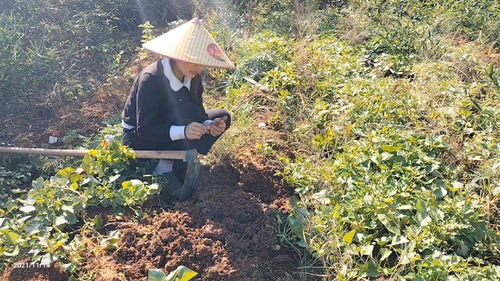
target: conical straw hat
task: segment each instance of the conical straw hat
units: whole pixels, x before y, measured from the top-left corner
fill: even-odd
[[[234,65],[204,27],[202,21],[195,17],[194,19],[162,35],[147,42],[143,46],[144,48],[158,54],[171,58],[179,60],[198,64],[210,67],[232,69]]]

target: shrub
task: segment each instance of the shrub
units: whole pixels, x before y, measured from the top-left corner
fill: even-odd
[[[299,160],[285,168],[285,178],[298,187],[299,194],[303,194],[302,206],[309,210],[309,214],[302,223],[306,241],[311,249],[325,262],[326,266],[336,268],[335,274],[339,280],[349,280],[366,276],[373,277],[398,275],[400,280],[414,280],[418,277],[424,280],[442,280],[453,277],[462,278],[466,276],[480,280],[487,280],[498,274],[494,266],[481,267],[484,262],[493,259],[499,243],[498,237],[488,225],[483,209],[486,202],[480,196],[472,194],[467,190],[466,183],[458,181],[458,176],[453,169],[443,163],[443,156],[450,146],[440,137],[431,138],[386,127],[369,133],[358,141],[353,141],[342,147],[343,151],[337,154],[334,160],[323,161],[322,166],[310,165]]]

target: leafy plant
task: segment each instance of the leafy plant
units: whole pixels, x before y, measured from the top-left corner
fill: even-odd
[[[338,15],[343,18],[353,11],[362,16],[363,22],[351,24],[365,32],[367,38],[351,45],[331,35],[343,30],[306,37],[281,37],[282,44],[267,44],[281,42],[258,35],[252,36],[237,49],[242,67],[224,78],[236,78],[237,83],[227,83],[225,107],[236,112],[244,122],[237,125],[250,129],[263,119],[282,135],[279,148],[266,142],[269,137],[255,136],[257,151],[280,161],[282,168],[278,173],[293,187],[299,197],[287,219],[279,218],[278,236],[282,242],[296,248],[308,249],[323,262],[328,275],[324,279],[353,280],[383,277],[401,280],[486,280],[498,278],[497,256],[499,244],[497,199],[499,176],[495,170],[498,166],[498,91],[495,67],[484,57],[485,47],[480,44],[476,28],[487,22],[493,26],[497,24],[484,3],[429,1],[354,1],[344,6]],[[264,54],[276,65],[256,77],[263,90],[240,78],[253,74],[246,63]],[[467,31],[465,36],[479,41],[463,43],[455,36],[454,30],[463,30],[465,23],[456,23],[457,17],[462,17],[464,8],[473,14],[475,27]]]
[[[499,241],[493,230],[489,228],[481,209],[483,202],[480,197],[471,195],[463,189],[463,184],[457,181],[453,172],[440,159],[449,146],[440,139],[429,139],[416,135],[405,135],[390,129],[371,133],[364,139],[345,147],[343,152],[336,155],[335,161],[323,163],[320,173],[325,175],[329,170],[330,176],[317,178],[305,177],[304,188],[310,195],[305,195],[304,207],[312,211],[307,217],[303,230],[310,248],[331,265],[341,263],[349,254],[353,261],[336,275],[339,279],[350,279],[356,276],[368,276],[391,275],[396,270],[404,280],[411,280],[418,276],[440,272],[441,279],[454,275],[462,276],[461,268],[472,260],[481,264],[481,259],[491,257],[494,253]],[[295,182],[297,178],[295,166],[304,166],[300,161],[286,169],[285,176]],[[477,277],[495,274],[494,268],[474,268]],[[434,272],[421,264],[428,260],[434,261]],[[449,258],[457,265],[456,269],[447,268]],[[315,174],[308,170],[303,170],[303,174]],[[420,270],[413,275],[411,268]],[[315,166],[305,166],[315,170]],[[479,248],[482,254],[476,253]]]
[[[179,266],[177,269],[169,273],[168,276],[162,271],[158,269],[150,269],[148,272],[148,281],[188,281],[195,277],[199,274],[198,273],[184,266]]]
[[[152,195],[158,193],[158,185],[131,178],[137,175],[144,178],[144,171],[140,169],[136,170],[130,169],[129,161],[135,157],[131,149],[117,142],[111,142],[103,141],[99,150],[91,150],[82,162],[81,166],[76,168],[68,167],[61,169],[53,176],[46,180],[41,177],[32,182],[33,188],[27,192],[26,196],[8,201],[5,208],[1,209],[2,217],[0,228],[0,258],[4,265],[30,254],[33,260],[38,260],[45,264],[51,264],[59,259],[69,263],[67,268],[74,268],[73,262],[67,260],[74,252],[77,247],[79,236],[72,237],[70,233],[78,230],[82,223],[83,213],[87,208],[100,206],[117,208],[122,207],[138,208]],[[102,241],[103,245],[110,246],[117,238],[118,233]]]

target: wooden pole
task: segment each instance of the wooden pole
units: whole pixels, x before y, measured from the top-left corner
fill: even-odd
[[[0,147],[0,153],[19,154],[51,155],[56,156],[66,156],[83,157],[88,154],[89,150],[55,149],[28,148],[16,147]],[[154,151],[136,150],[135,153],[137,158],[146,159],[173,159],[186,160],[186,151]]]

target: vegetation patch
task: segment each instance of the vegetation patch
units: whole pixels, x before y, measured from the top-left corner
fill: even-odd
[[[0,167],[0,258],[2,267],[29,256],[44,262],[62,261],[64,268],[80,279],[144,278],[152,267],[169,272],[181,265],[189,266],[209,281],[226,278],[256,280],[407,280],[411,281],[454,280],[495,280],[500,278],[500,207],[500,125],[499,4],[495,1],[404,1],[394,0],[348,1],[235,1],[216,6],[170,1],[174,7],[189,7],[195,15],[205,12],[208,27],[236,64],[235,70],[204,72],[209,105],[228,109],[233,114],[233,126],[204,161],[206,181],[193,200],[148,215],[143,206],[160,188],[144,166],[130,166],[131,151],[116,141],[121,129],[113,126],[88,141],[75,130],[65,137],[66,145],[96,147],[82,162],[46,161],[29,165],[26,158],[3,158]],[[68,1],[34,8],[28,1],[6,1],[0,13],[0,39],[8,43],[0,51],[0,80],[7,90],[19,92],[19,103],[26,105],[43,100],[48,106],[63,100],[79,100],[97,86],[97,76],[111,74],[126,82],[131,74],[124,70],[129,61],[134,69],[143,61],[131,59],[141,38],[134,21],[127,21],[133,2],[94,1],[84,4]],[[167,12],[168,21],[142,24],[144,39],[175,23]],[[106,216],[88,215],[98,208],[122,212],[106,222]],[[67,38],[58,22],[58,12],[72,29]],[[21,7],[32,7],[38,16],[25,20]],[[78,72],[77,64],[95,66],[100,72]],[[107,266],[109,275],[97,275],[91,269]],[[98,250],[84,255],[80,251],[86,244]],[[126,37],[125,47],[118,50],[115,43]],[[33,89],[40,89],[45,94],[33,99]],[[300,270],[287,268],[289,263],[302,265]],[[95,64],[85,60],[91,57],[100,58]],[[88,31],[96,36],[80,36]],[[73,44],[72,37],[83,37]],[[43,77],[32,73],[48,73]]]

